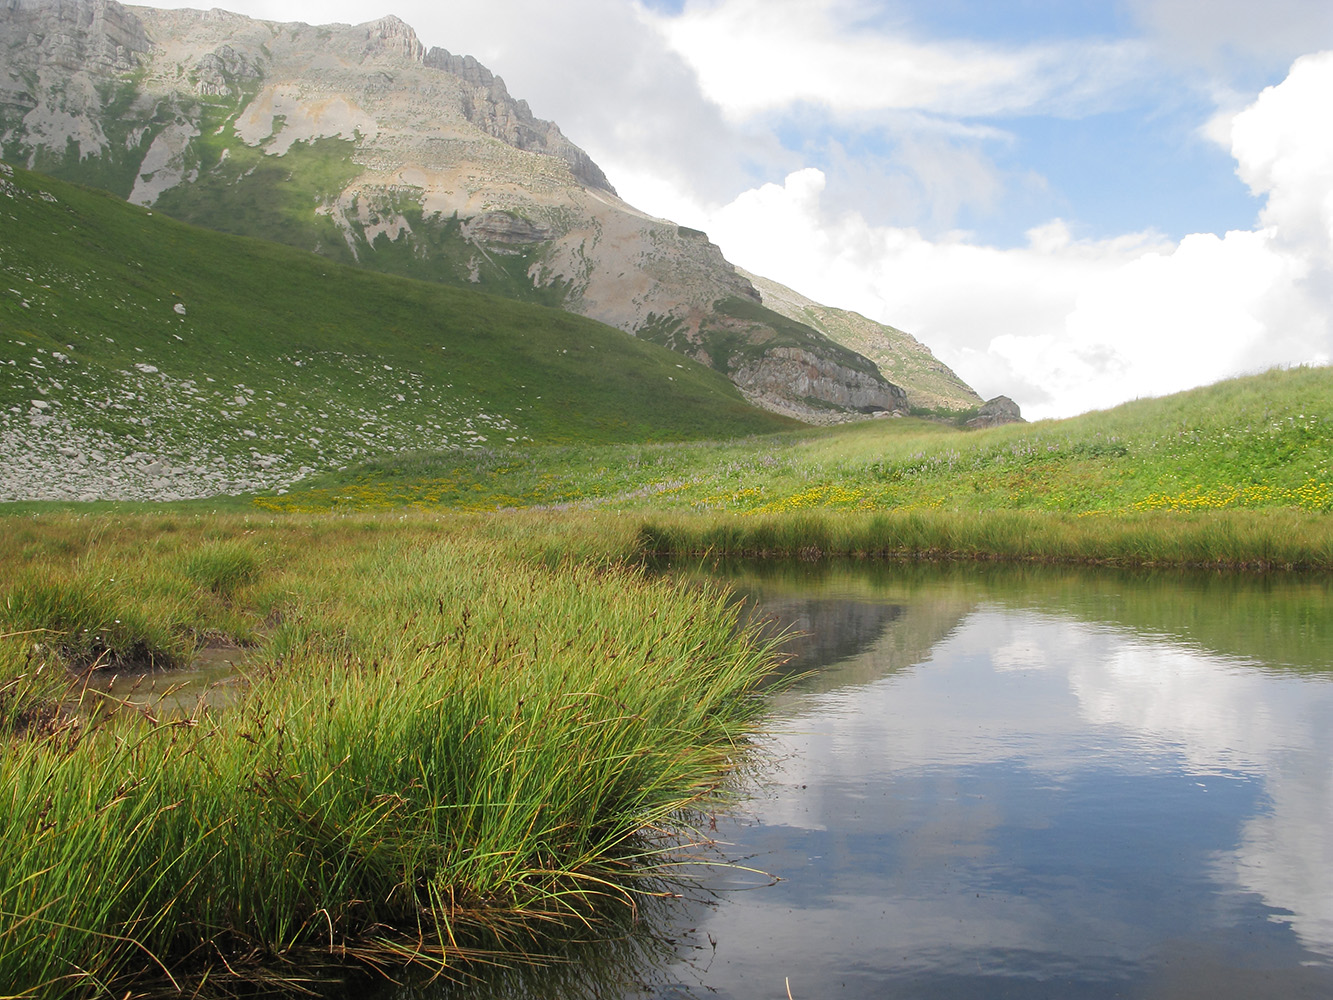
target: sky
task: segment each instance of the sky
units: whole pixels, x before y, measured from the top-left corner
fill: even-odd
[[[681,0],[488,0],[487,4],[410,0],[223,0],[228,9],[271,20],[359,23],[392,13],[413,25],[424,44],[474,56],[595,159],[626,201],[645,211],[709,233],[729,260],[828,305],[846,308],[912,333],[984,396],[1009,395],[1030,419],[1067,416],[1270,368],[1333,361],[1333,3],[1324,0]]]

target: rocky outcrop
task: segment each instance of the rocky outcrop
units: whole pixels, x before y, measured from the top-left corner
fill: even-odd
[[[413,29],[398,17],[390,15],[365,25],[366,46],[363,52],[363,59],[372,60],[380,56],[396,57],[412,63],[423,62],[425,50]]]
[[[966,427],[979,429],[1000,426],[1005,424],[1026,422],[1022,416],[1018,405],[1011,399],[1006,396],[1000,395],[984,403],[978,411],[978,415],[966,422]]]
[[[230,44],[224,44],[201,57],[195,67],[196,90],[201,96],[230,97],[235,95],[244,84],[257,80],[263,75],[260,63],[250,55],[236,50]]]
[[[852,369],[797,347],[774,347],[753,361],[742,364],[731,371],[731,379],[751,402],[810,423],[839,423],[855,413],[869,416],[907,410],[907,398],[902,389],[866,372]]]
[[[467,220],[461,227],[464,236],[474,242],[494,246],[518,246],[540,243],[550,238],[551,233],[549,228],[506,212],[486,212]]]
[[[874,362],[885,379],[904,388],[910,407],[937,410],[967,411],[982,403],[981,397],[927,347],[908,333],[853,312],[818,303],[774,281],[742,270],[741,274],[749,280],[760,294],[764,305],[783,316],[812,327],[832,340]]]

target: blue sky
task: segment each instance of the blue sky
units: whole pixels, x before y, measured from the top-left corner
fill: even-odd
[[[1081,117],[1036,115],[964,120],[969,125],[991,127],[997,135],[965,146],[991,162],[1001,187],[987,199],[961,203],[954,212],[931,204],[924,179],[902,166],[877,184],[864,178],[846,180],[856,188],[846,196],[865,206],[867,217],[884,224],[913,225],[932,231],[958,227],[997,247],[1023,244],[1026,231],[1055,214],[1065,219],[1081,237],[1103,238],[1130,230],[1154,229],[1175,239],[1194,232],[1222,232],[1252,226],[1261,203],[1238,177],[1232,155],[1198,131],[1214,110],[1204,101],[1196,99],[1173,107],[1147,106],[1140,102]],[[800,152],[805,161],[836,177],[843,155],[862,163],[872,158],[892,161],[907,136],[885,126],[859,130],[822,118],[817,109],[810,109],[774,127],[784,146]],[[899,197],[903,183],[912,189],[912,198]]]
[[[848,308],[912,332],[984,395],[1010,394],[1030,416],[1061,416],[1280,364],[1328,363],[1333,353],[1333,4],[1323,0],[1120,0],[1099,3],[1046,0],[561,0],[492,0],[486,5],[441,5],[430,0],[240,0],[228,5],[242,13],[277,20],[362,22],[396,12],[429,44],[475,56],[594,157],[628,203],[710,234],[730,260],[828,304]]]
[[[1105,237],[1129,230],[1155,229],[1176,239],[1195,232],[1221,233],[1251,226],[1261,204],[1237,177],[1231,155],[1199,132],[1216,109],[1195,66],[1179,66],[1164,56],[1148,62],[1152,70],[1139,85],[1107,96],[1107,107],[1051,114],[1031,113],[964,119],[973,125],[991,125],[1003,135],[984,146],[1007,181],[1007,196],[983,207],[962,212],[956,223],[995,245],[1018,245],[1027,229],[1055,211],[1082,236]],[[964,40],[982,44],[1020,47],[1038,43],[1133,40],[1146,43],[1145,26],[1128,4],[1061,0],[907,0],[869,5],[864,18],[865,30],[898,32],[923,40]],[[1251,91],[1280,82],[1287,66],[1284,61],[1232,55],[1223,72]],[[650,5],[664,13],[681,14],[685,3],[672,1]]]
[[[1006,124],[1015,137],[1008,156],[1000,160],[1015,171],[1028,168],[1045,178],[1047,202],[1029,208],[1023,219],[982,220],[976,228],[1001,243],[1015,241],[1015,223],[1025,231],[1035,214],[1059,213],[1089,237],[1107,237],[1123,231],[1154,228],[1176,239],[1195,232],[1221,233],[1251,226],[1261,204],[1237,176],[1231,154],[1198,134],[1199,123],[1213,110],[1198,100],[1182,108],[1130,107],[1079,118],[1027,117]]]
[[[1043,39],[1082,38],[1096,36],[1114,37],[1134,34],[1137,27],[1133,16],[1124,4],[1109,2],[1086,2],[1082,0],[936,0],[929,2],[882,3],[883,20],[932,36],[970,37],[976,40],[1019,43]]]

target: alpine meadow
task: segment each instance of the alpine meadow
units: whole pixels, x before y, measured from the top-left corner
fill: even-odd
[[[395,981],[412,997],[439,981],[463,990],[513,970],[579,967],[570,942],[648,950],[635,928],[688,894],[701,869],[761,870],[765,860],[728,855],[717,826],[768,766],[769,703],[800,678],[785,667],[799,628],[776,627],[727,585],[726,566],[886,567],[961,577],[1056,568],[1076,582],[1119,571],[1326,583],[1333,566],[1333,368],[1297,363],[1064,419],[1028,422],[1004,395],[987,401],[912,335],[734,267],[705,234],[628,206],[593,160],[472,58],[426,48],[398,18],[311,28],[212,12],[123,7],[111,0],[16,0],[0,15],[0,311],[0,996],[17,998],[361,996]],[[237,664],[219,683],[178,700],[178,678],[220,654]],[[1283,642],[1326,633],[1318,600],[1305,598]],[[1068,583],[1110,601],[1113,585]]]

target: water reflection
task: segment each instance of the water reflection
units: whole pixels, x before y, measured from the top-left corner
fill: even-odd
[[[1294,676],[1277,683],[1251,663],[1206,656],[1187,650],[1155,648],[1134,640],[1125,640],[1119,649],[1099,663],[1083,664],[1070,675],[1087,717],[1096,724],[1123,726],[1160,746],[1175,746],[1192,774],[1242,774],[1262,783],[1264,802],[1242,824],[1239,844],[1215,860],[1217,876],[1264,898],[1272,907],[1291,911],[1274,919],[1289,923],[1306,948],[1333,957],[1333,782],[1329,765],[1333,758],[1333,687],[1326,676]]]
[[[851,659],[864,650],[878,644],[883,638],[889,625],[900,619],[907,609],[902,605],[813,598],[785,595],[754,603],[752,617],[759,625],[761,634],[768,638],[783,637],[783,653],[789,658],[779,672],[785,674],[805,672],[810,665],[831,664]]]
[[[1269,582],[1094,576],[1075,588],[1073,575],[882,576],[878,581],[827,571],[798,581],[767,576],[736,581],[771,607],[781,607],[793,587],[810,599],[899,606],[880,637],[814,675],[776,702],[773,748],[785,761],[750,804],[747,818],[724,831],[735,847],[787,879],[769,890],[735,895],[704,916],[702,931],[718,941],[717,961],[686,993],[692,996],[782,996],[786,977],[797,996],[1333,996],[1333,785],[1328,626],[1306,613],[1328,595],[1325,581]]]
[[[234,704],[239,695],[242,679],[239,669],[246,661],[246,650],[233,646],[206,646],[196,651],[188,667],[179,669],[141,672],[103,669],[84,674],[73,688],[70,697],[89,707],[96,705],[103,709],[127,708],[146,711],[159,718],[183,717],[208,709],[220,709]]]

